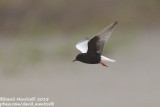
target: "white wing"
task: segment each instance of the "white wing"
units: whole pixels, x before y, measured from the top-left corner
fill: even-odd
[[[80,41],[76,44],[76,48],[83,53],[87,53],[88,47],[88,38],[84,38],[84,39]]]

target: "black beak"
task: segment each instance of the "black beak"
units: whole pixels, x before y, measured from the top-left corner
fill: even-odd
[[[74,62],[78,60],[75,59],[71,62]]]

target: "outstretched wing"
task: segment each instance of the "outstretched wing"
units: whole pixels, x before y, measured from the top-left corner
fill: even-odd
[[[88,38],[84,38],[84,39],[80,41],[76,44],[76,48],[83,53],[87,53],[88,49]]]
[[[95,34],[97,35],[93,37],[88,43],[88,49],[87,54],[94,55],[97,53],[102,54],[102,53],[104,46],[105,42],[107,41],[111,34],[113,30],[113,29],[118,22],[117,21],[107,27],[97,34]]]

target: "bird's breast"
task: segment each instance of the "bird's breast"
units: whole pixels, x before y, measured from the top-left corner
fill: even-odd
[[[82,62],[90,64],[95,64],[100,63],[100,56],[91,56],[87,55],[83,57],[85,58],[82,60]]]

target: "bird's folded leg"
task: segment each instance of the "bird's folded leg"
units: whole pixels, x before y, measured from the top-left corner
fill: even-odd
[[[107,67],[109,67],[107,65],[102,62],[100,62],[101,65]]]

